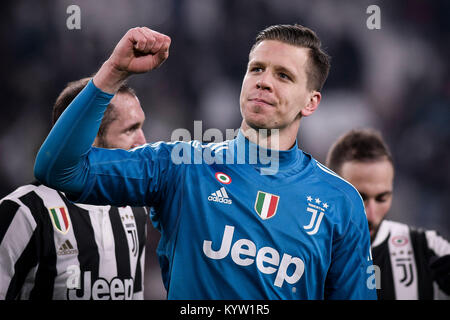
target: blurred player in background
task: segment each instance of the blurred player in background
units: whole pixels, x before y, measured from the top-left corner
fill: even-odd
[[[63,193],[45,186],[38,182],[20,187],[0,201],[0,299],[118,299],[143,299],[144,267],[147,214],[146,208],[141,208],[84,205],[71,203]],[[145,116],[133,89],[123,84],[108,106],[93,145],[97,147],[129,149],[145,143],[145,137],[142,130]],[[53,125],[66,108],[92,78],[86,78],[69,83],[59,96],[53,108]]]
[[[333,170],[353,185],[359,192],[364,200],[371,238],[374,264],[379,266],[381,270],[381,288],[377,292],[380,299],[392,300],[409,299],[448,299],[450,294],[450,243],[444,239],[435,231],[417,229],[402,223],[391,221],[385,218],[391,207],[393,194],[394,167],[391,152],[378,131],[371,129],[358,129],[346,133],[335,142],[329,151],[326,162],[328,167]]]
[[[169,299],[376,299],[376,291],[369,281],[372,264],[370,257],[370,240],[363,203],[356,190],[298,148],[296,139],[301,119],[314,113],[321,100],[321,89],[327,77],[330,64],[328,55],[322,51],[320,40],[312,30],[298,25],[275,25],[259,33],[249,55],[249,63],[242,85],[240,103],[243,120],[236,138],[222,143],[203,144],[198,141],[149,144],[129,151],[90,148],[104,109],[125,79],[133,74],[147,72],[160,66],[168,57],[171,38],[147,28],[131,28],[119,42],[110,57],[52,130],[40,150],[35,165],[35,176],[45,183],[70,193],[73,199],[93,204],[146,205],[156,208],[152,218],[162,234],[158,254]]]

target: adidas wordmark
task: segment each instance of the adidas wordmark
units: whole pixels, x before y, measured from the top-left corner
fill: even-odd
[[[221,203],[228,204],[232,204],[232,200],[229,198],[227,193],[224,187],[221,187],[220,189],[208,196],[208,201],[218,202]]]

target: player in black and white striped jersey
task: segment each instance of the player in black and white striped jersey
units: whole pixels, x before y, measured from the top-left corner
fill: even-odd
[[[374,264],[380,268],[380,273],[377,285],[378,298],[385,300],[411,300],[450,299],[450,243],[435,231],[418,229],[402,223],[386,220],[385,217],[389,211],[392,203],[394,170],[392,156],[380,133],[371,129],[352,130],[341,137],[334,143],[327,156],[327,166],[336,172],[353,185],[360,193],[364,201],[370,231],[372,252]]]
[[[145,208],[120,207],[73,204],[60,192],[36,182],[20,187],[0,201],[0,299],[143,299],[145,250],[147,213]],[[133,90],[124,84],[108,107],[94,143],[96,147],[129,149],[145,143],[145,137],[142,130],[145,115]],[[76,95],[83,89],[91,78],[86,78],[68,84],[58,98],[53,109],[53,124],[57,120]]]

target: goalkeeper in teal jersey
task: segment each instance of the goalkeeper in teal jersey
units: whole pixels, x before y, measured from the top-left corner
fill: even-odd
[[[100,149],[91,147],[104,111],[119,86],[130,74],[147,72],[159,66],[168,56],[170,38],[147,28],[135,28],[128,31],[120,41],[109,58],[56,124],[39,151],[35,166],[35,177],[52,187],[63,190],[74,200],[91,204],[146,205],[153,207],[152,220],[161,232],[158,254],[169,299],[376,299],[375,275],[370,253],[370,240],[363,202],[353,187],[298,148],[296,138],[301,118],[313,114],[321,99],[320,91],[329,71],[329,57],[320,48],[320,41],[311,29],[296,25],[275,25],[260,32],[250,52],[248,67],[242,86],[240,103],[243,120],[236,138],[222,143],[203,144],[197,141],[147,144],[129,151]]]

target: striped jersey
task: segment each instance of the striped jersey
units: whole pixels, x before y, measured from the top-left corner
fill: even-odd
[[[111,150],[92,147],[102,114],[112,95],[99,91],[91,81],[76,98],[55,125],[40,150],[35,165],[35,173],[38,178],[55,188],[70,191],[73,200],[80,203],[142,206],[146,205],[154,208],[151,213],[152,221],[161,232],[161,239],[157,250],[168,299],[376,299],[375,277],[370,251],[370,237],[363,202],[356,189],[298,148],[297,144],[285,151],[263,149],[251,142],[239,131],[236,138],[220,143],[205,144],[198,141],[148,144],[129,150]]]
[[[437,234],[436,231],[416,229],[405,224],[392,221],[384,220],[381,224],[373,243],[372,250],[374,262],[380,269],[380,278],[379,287],[377,291],[379,299],[386,300],[413,300],[450,299],[450,243]]]
[[[59,300],[114,299],[143,299],[143,291],[146,230],[146,210],[142,208],[99,206],[94,206],[71,203],[62,193],[37,183],[20,187],[0,201],[0,299],[55,299]]]

